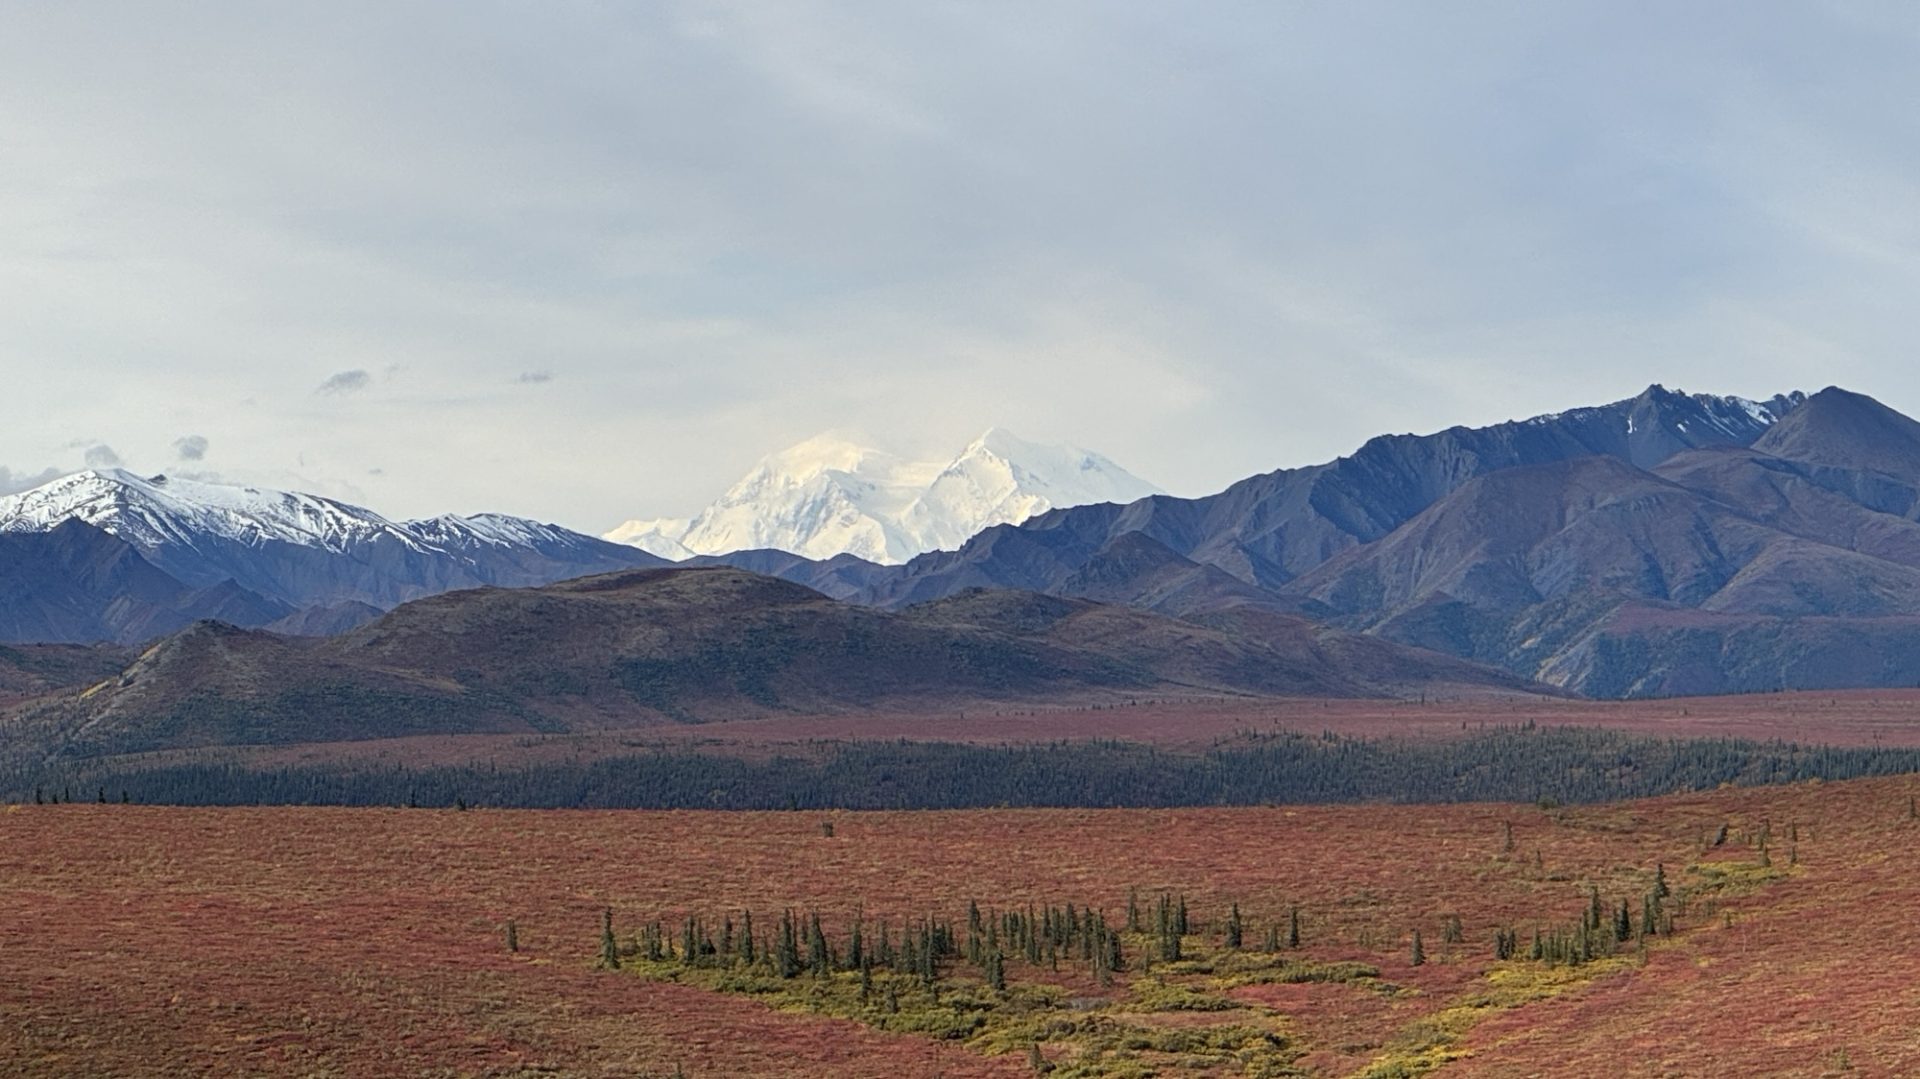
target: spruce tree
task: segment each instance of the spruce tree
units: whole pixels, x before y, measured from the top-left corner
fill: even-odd
[[[1237,951],[1241,949],[1243,940],[1243,928],[1239,909],[1236,902],[1232,904],[1226,930],[1226,947],[1230,950]]]
[[[830,972],[830,965],[827,945],[818,915],[814,914],[810,916],[808,932],[808,966],[812,974],[818,978],[826,978]]]
[[[517,933],[517,925],[513,919],[508,919],[505,928],[505,942],[507,949],[510,953],[518,953],[519,945]]]
[[[600,964],[607,969],[620,969],[617,943],[612,926],[611,907],[603,909],[603,919]]]
[[[1412,933],[1409,957],[1410,966],[1423,966],[1426,961],[1421,932],[1416,928]]]
[[[777,938],[775,960],[777,973],[784,979],[790,979],[797,976],[801,969],[798,951],[798,942],[792,912],[784,911]]]
[[[1289,922],[1287,936],[1287,948],[1292,949],[1298,949],[1301,945],[1301,923],[1298,905],[1289,907]]]

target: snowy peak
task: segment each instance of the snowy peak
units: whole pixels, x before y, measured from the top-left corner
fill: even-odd
[[[143,548],[177,544],[192,545],[197,537],[211,535],[254,547],[275,540],[339,553],[383,535],[415,547],[419,541],[403,529],[372,511],[317,496],[248,486],[234,486],[163,476],[141,477],[120,469],[77,472],[21,494],[0,498],[0,532],[45,532],[68,520],[83,521]]]
[[[897,482],[901,472],[916,467],[889,453],[866,444],[858,433],[835,431],[817,436],[763,458],[735,490],[750,483],[757,477],[769,478],[799,487],[821,476],[838,474],[879,483]]]
[[[274,541],[336,554],[349,553],[384,538],[415,552],[436,553],[467,551],[477,548],[542,548],[589,538],[564,529],[524,518],[491,513],[395,522],[373,511],[323,497],[268,488],[217,483],[158,475],[145,478],[119,468],[76,472],[24,493],[0,498],[0,533],[47,532],[68,521],[85,522],[143,549],[194,547],[210,536],[255,548]]]
[[[1053,508],[1108,502],[1127,503],[1158,491],[1102,456],[1070,446],[1046,446],[1028,443],[1000,429],[991,429],[968,446],[958,458],[941,471],[905,514],[905,524],[924,550],[954,550],[984,528],[994,524],[1017,523]]]
[[[563,542],[578,535],[561,528],[529,519],[493,513],[482,513],[470,516],[448,514],[429,519],[410,521],[403,526],[409,533],[426,543],[446,549],[458,549],[476,546],[509,547],[534,547]]]
[[[695,553],[680,542],[678,537],[684,536],[693,522],[690,518],[631,519],[601,537],[611,542],[631,546],[663,558],[679,561],[694,557]]]
[[[772,548],[822,560],[844,553],[884,564],[900,564],[925,551],[955,548],[986,527],[1022,521],[1047,509],[1105,501],[1131,501],[1159,491],[1101,456],[1071,447],[1033,444],[996,427],[980,435],[947,463],[910,461],[839,434],[826,434],[768,456],[714,503],[691,520],[635,520],[618,527],[604,537],[671,558]]]
[[[73,528],[96,529],[123,541],[151,565],[197,595],[218,598],[218,589],[242,590],[273,608],[217,607],[214,614],[258,626],[296,611],[320,608],[319,624],[338,624],[342,612],[384,610],[411,599],[455,589],[486,586],[517,587],[659,563],[639,551],[535,521],[493,513],[397,522],[365,509],[318,496],[254,487],[162,476],[142,477],[120,469],[77,473],[0,501],[0,534],[54,533]]]

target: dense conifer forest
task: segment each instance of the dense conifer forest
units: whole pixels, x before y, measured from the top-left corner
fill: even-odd
[[[83,799],[150,804],[309,804],[468,807],[791,809],[945,809],[991,807],[1164,807],[1318,803],[1499,801],[1589,803],[1708,789],[1724,784],[1757,785],[1920,772],[1920,749],[1842,748],[1723,739],[1653,739],[1594,729],[1496,728],[1447,740],[1374,740],[1291,733],[1240,737],[1203,752],[1175,751],[1132,743],[1084,742],[992,747],[931,742],[847,742],[798,747],[770,758],[752,759],[675,748],[511,767],[488,761],[422,768],[341,763],[264,769],[216,759],[187,763],[67,761],[43,768],[16,764],[0,776],[0,794],[14,801]]]

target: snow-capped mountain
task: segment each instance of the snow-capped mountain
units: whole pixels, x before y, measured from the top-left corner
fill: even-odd
[[[296,609],[352,602],[384,610],[412,598],[463,587],[528,585],[657,562],[638,551],[539,522],[494,514],[396,522],[368,509],[309,494],[161,476],[142,477],[120,469],[82,471],[0,500],[0,533],[50,532],[66,521],[82,522],[127,542],[157,567],[189,586],[206,587],[229,581]]]
[[[672,559],[770,548],[821,560],[848,553],[881,564],[900,564],[925,551],[955,548],[986,527],[1019,522],[1048,509],[1102,502],[1129,502],[1159,491],[1104,457],[1075,447],[1036,445],[997,429],[987,431],[948,462],[912,462],[839,434],[822,435],[766,457],[724,495],[692,519],[631,520],[604,536]]]
[[[317,496],[261,488],[209,483],[163,476],[143,478],[121,469],[79,471],[17,495],[0,497],[0,532],[45,532],[67,519],[83,521],[142,548],[194,543],[207,535],[254,545],[277,541],[341,553],[382,536],[415,549],[423,545],[419,537],[372,511]]]

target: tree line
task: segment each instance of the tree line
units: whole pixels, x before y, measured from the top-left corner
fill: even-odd
[[[1440,803],[1467,801],[1593,803],[1736,785],[1839,780],[1920,772],[1920,749],[1816,746],[1731,739],[1656,739],[1596,729],[1498,728],[1446,740],[1367,739],[1291,733],[1250,736],[1200,752],[1101,741],[994,747],[933,742],[849,742],[812,747],[809,752],[754,760],[677,748],[642,750],[632,755],[502,766],[491,763],[430,767],[325,764],[264,768],[216,760],[163,764],[73,760],[0,773],[0,798],[30,801],[35,790],[87,792],[147,804],[291,804],[689,809],[947,809],[997,807],[1166,807],[1367,802]]]

